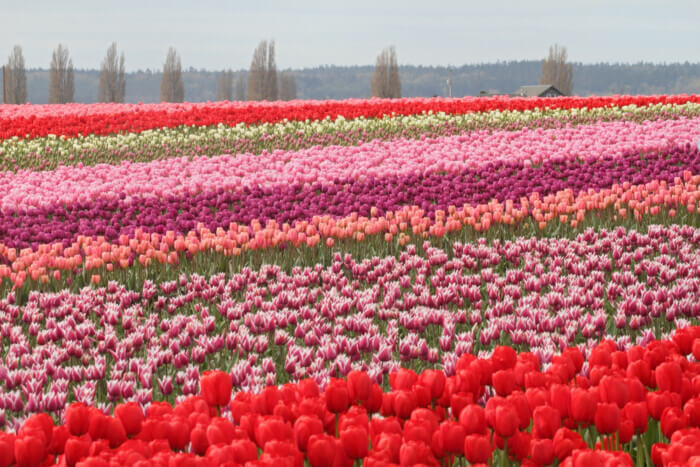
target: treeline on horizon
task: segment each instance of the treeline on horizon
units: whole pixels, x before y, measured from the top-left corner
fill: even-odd
[[[491,93],[510,94],[523,85],[539,84],[542,68],[542,60],[528,60],[465,65],[460,67],[445,67],[405,65],[399,67],[403,97],[448,96],[447,78],[452,70],[452,96],[477,96],[482,90]],[[573,63],[573,94],[578,96],[621,94],[700,94],[700,63],[685,63],[668,64],[639,63],[633,64],[612,64],[608,63],[590,64]],[[375,66],[324,66],[294,70],[298,99],[337,99],[370,97],[370,82]],[[162,71],[145,70],[126,73],[126,87],[125,102],[134,103],[140,102],[147,103],[160,102],[160,88]],[[185,102],[216,101],[217,80],[223,72],[191,69],[182,69]],[[97,100],[100,71],[75,69],[75,102],[91,103]],[[26,69],[28,101],[35,104],[48,104],[49,69]],[[241,74],[247,80],[248,70],[233,71],[235,81]]]

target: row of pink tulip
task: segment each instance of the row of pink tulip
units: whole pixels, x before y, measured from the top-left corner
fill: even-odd
[[[499,131],[492,134],[473,132],[467,135],[424,140],[374,141],[359,146],[315,148],[294,152],[276,152],[259,155],[228,155],[213,157],[167,159],[145,163],[123,163],[117,166],[103,164],[89,167],[61,167],[51,171],[34,172],[26,171],[0,173],[0,185],[5,188],[0,194],[0,209],[25,209],[48,206],[57,203],[89,203],[97,199],[129,199],[136,196],[185,196],[205,191],[239,191],[246,187],[261,187],[269,190],[281,185],[331,182],[336,179],[356,179],[391,175],[431,174],[437,172],[458,172],[463,169],[491,163],[497,160],[521,161],[527,164],[537,164],[544,160],[596,159],[634,152],[658,151],[696,143],[700,135],[700,118],[639,123],[630,122],[606,122],[595,125],[561,129],[513,132]]]

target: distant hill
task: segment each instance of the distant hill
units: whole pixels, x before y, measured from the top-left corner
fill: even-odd
[[[626,64],[574,64],[574,93],[581,96],[619,94],[700,94],[700,63],[686,63],[679,64],[654,64],[648,63]],[[480,91],[497,91],[504,94],[512,92],[522,85],[539,83],[541,61],[513,61],[467,65],[452,68],[453,81],[452,96],[478,95]],[[369,82],[374,66],[320,66],[322,67],[293,70],[296,77],[298,99],[326,99],[361,98],[369,97]],[[403,96],[447,96],[447,67],[401,66],[400,71]],[[127,74],[126,97],[127,102],[159,102],[161,72],[146,70]],[[191,69],[183,72],[186,100],[192,102],[215,100],[217,72]],[[75,70],[75,102],[96,102],[99,70]],[[48,70],[27,70],[27,88],[30,102],[39,104],[48,102]],[[239,71],[234,74],[234,82],[239,74],[247,75],[245,71]]]

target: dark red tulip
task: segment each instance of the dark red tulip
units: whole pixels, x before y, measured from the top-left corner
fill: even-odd
[[[211,406],[223,406],[228,404],[231,398],[232,384],[231,376],[227,373],[217,370],[204,371],[200,379],[200,383],[201,393],[207,403]]]
[[[464,448],[464,454],[466,459],[472,464],[479,463],[488,463],[491,457],[492,451],[491,444],[488,437],[484,435],[469,435],[465,437]]]

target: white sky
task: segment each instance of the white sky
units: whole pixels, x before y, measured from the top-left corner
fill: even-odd
[[[180,54],[183,66],[216,70],[248,68],[254,48],[261,39],[276,39],[278,68],[300,68],[324,65],[370,65],[383,47],[395,44],[400,64],[429,65],[447,65],[544,58],[550,45],[557,42],[567,47],[570,61],[589,63],[602,62],[700,62],[700,0],[492,0],[486,1],[334,0],[255,0],[246,2],[203,0],[0,0],[0,61],[5,62],[14,43],[22,45],[27,68],[48,68],[52,51],[59,42],[67,45],[76,68],[98,68],[110,43],[114,40],[125,54],[127,71],[161,68],[169,45],[174,46]]]

